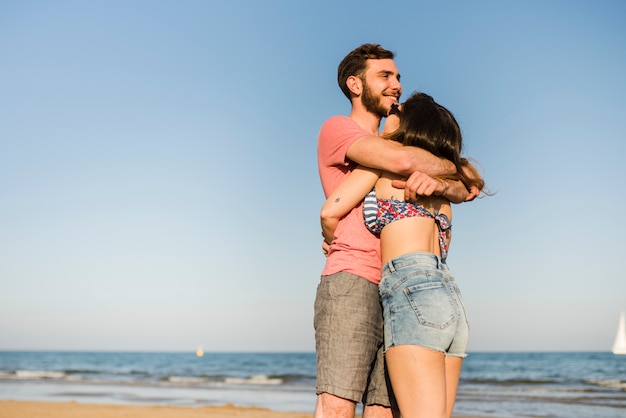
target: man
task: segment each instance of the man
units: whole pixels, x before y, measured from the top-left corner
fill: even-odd
[[[390,386],[384,372],[383,337],[383,320],[377,284],[380,280],[381,265],[378,239],[364,227],[362,208],[360,204],[341,220],[336,228],[332,244],[328,249],[326,264],[317,289],[314,321],[316,340],[317,370],[317,393],[316,418],[353,418],[357,402],[364,403],[364,418],[389,418],[393,416]],[[399,72],[393,60],[394,54],[375,44],[364,44],[348,54],[338,66],[338,84],[352,105],[350,116],[334,116],[326,121],[320,131],[318,141],[318,166],[324,191],[327,197],[357,164],[396,173],[409,177],[405,191],[405,199],[415,198],[416,194],[440,194],[457,203],[474,198],[459,181],[438,182],[433,176],[453,175],[455,171],[453,164],[418,148],[400,147],[378,137],[380,122],[398,102],[402,91]]]

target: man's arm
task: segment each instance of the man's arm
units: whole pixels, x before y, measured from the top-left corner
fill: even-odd
[[[399,189],[404,189],[404,200],[410,201],[414,200],[419,196],[441,195],[447,199],[452,203],[461,203],[473,200],[481,192],[476,188],[469,189],[459,180],[454,180],[437,178],[433,178],[416,170],[407,180],[392,180],[392,186]]]
[[[363,166],[382,170],[404,176],[408,176],[415,171],[419,171],[432,177],[456,174],[456,169],[452,163],[444,159],[435,156],[429,152],[417,147],[398,147],[398,142],[385,140],[373,135],[358,138],[348,149],[346,153],[347,158]],[[400,117],[397,111],[391,113],[385,118],[382,135],[389,134],[398,129],[400,125]]]
[[[371,135],[367,135],[356,140],[348,149],[345,157],[365,167],[374,168],[408,177],[412,173],[416,171],[422,172],[432,177],[438,177],[448,176],[456,174],[455,166],[449,161],[435,156],[429,152],[419,148],[407,146],[399,146],[397,142],[385,140],[377,136]]]
[[[455,179],[457,174],[455,166],[452,162],[435,156],[429,152],[420,148],[407,146],[400,146],[398,142],[386,140],[374,135],[367,135],[356,140],[348,149],[346,153],[347,158],[358,163],[363,166],[390,172],[411,178],[416,175],[447,178],[443,184],[443,190],[437,190],[436,194],[441,195],[453,203],[459,203],[472,200],[478,195],[473,190],[469,190],[461,181]],[[398,114],[391,114],[386,118],[383,130],[383,135],[393,132],[399,127],[400,119]],[[405,200],[414,199],[418,192],[419,184],[409,181],[408,185],[397,186],[400,181],[394,181],[394,187],[405,188]]]
[[[370,135],[359,138],[351,145],[346,154],[347,158],[358,163],[363,166],[386,171],[405,176],[410,180],[415,175],[426,175],[430,177],[446,177],[450,178],[456,176],[456,168],[452,162],[435,156],[429,152],[418,147],[403,146],[397,142],[386,140],[376,136]],[[470,200],[476,197],[465,186],[461,181],[449,179],[445,181],[443,190],[438,190],[437,194],[441,195],[453,203],[459,203]],[[418,189],[422,183],[418,184],[414,181],[409,181],[406,185],[394,180],[394,187],[405,188],[405,200],[415,199],[416,195],[419,194]],[[425,180],[420,177],[420,181]]]
[[[452,203],[460,203],[470,201],[479,196],[484,186],[484,182],[475,167],[468,162],[463,168],[467,183],[453,178],[432,178],[425,174],[418,171],[411,174],[407,180],[392,180],[392,186],[396,188],[404,189],[405,200],[415,200],[417,195],[423,196],[438,195],[442,195]]]
[[[453,178],[441,179],[437,180],[419,171],[414,171],[406,182],[402,182],[397,180],[392,181],[395,187],[404,189],[405,195],[405,200],[409,200],[416,199],[416,195],[427,196],[434,194],[441,195],[453,203],[459,203],[471,200],[477,196],[472,190],[469,191],[463,183]],[[381,136],[390,134],[398,129],[400,125],[400,115],[396,107],[395,111],[390,113],[386,119]],[[415,176],[419,177],[416,182]]]

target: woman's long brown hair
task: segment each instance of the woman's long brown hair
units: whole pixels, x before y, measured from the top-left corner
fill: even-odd
[[[452,113],[447,109],[434,101],[432,97],[423,93],[415,93],[403,103],[400,118],[400,124],[398,129],[384,137],[409,146],[419,147],[430,152],[434,155],[452,161],[457,169],[457,179],[461,180],[467,187],[475,186],[482,191],[485,185],[484,181],[476,169],[467,158],[461,157],[462,145],[462,136],[460,128]]]

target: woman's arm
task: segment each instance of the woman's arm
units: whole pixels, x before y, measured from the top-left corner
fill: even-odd
[[[322,232],[326,242],[330,244],[333,240],[334,232],[340,219],[344,216],[361,201],[374,186],[380,175],[380,171],[360,166],[352,171],[333,192],[327,199],[321,209],[320,218],[322,228]]]

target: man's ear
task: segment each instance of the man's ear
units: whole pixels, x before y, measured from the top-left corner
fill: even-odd
[[[347,86],[353,95],[357,96],[357,97],[361,95],[362,91],[362,81],[359,77],[355,76],[349,76],[346,82]]]

